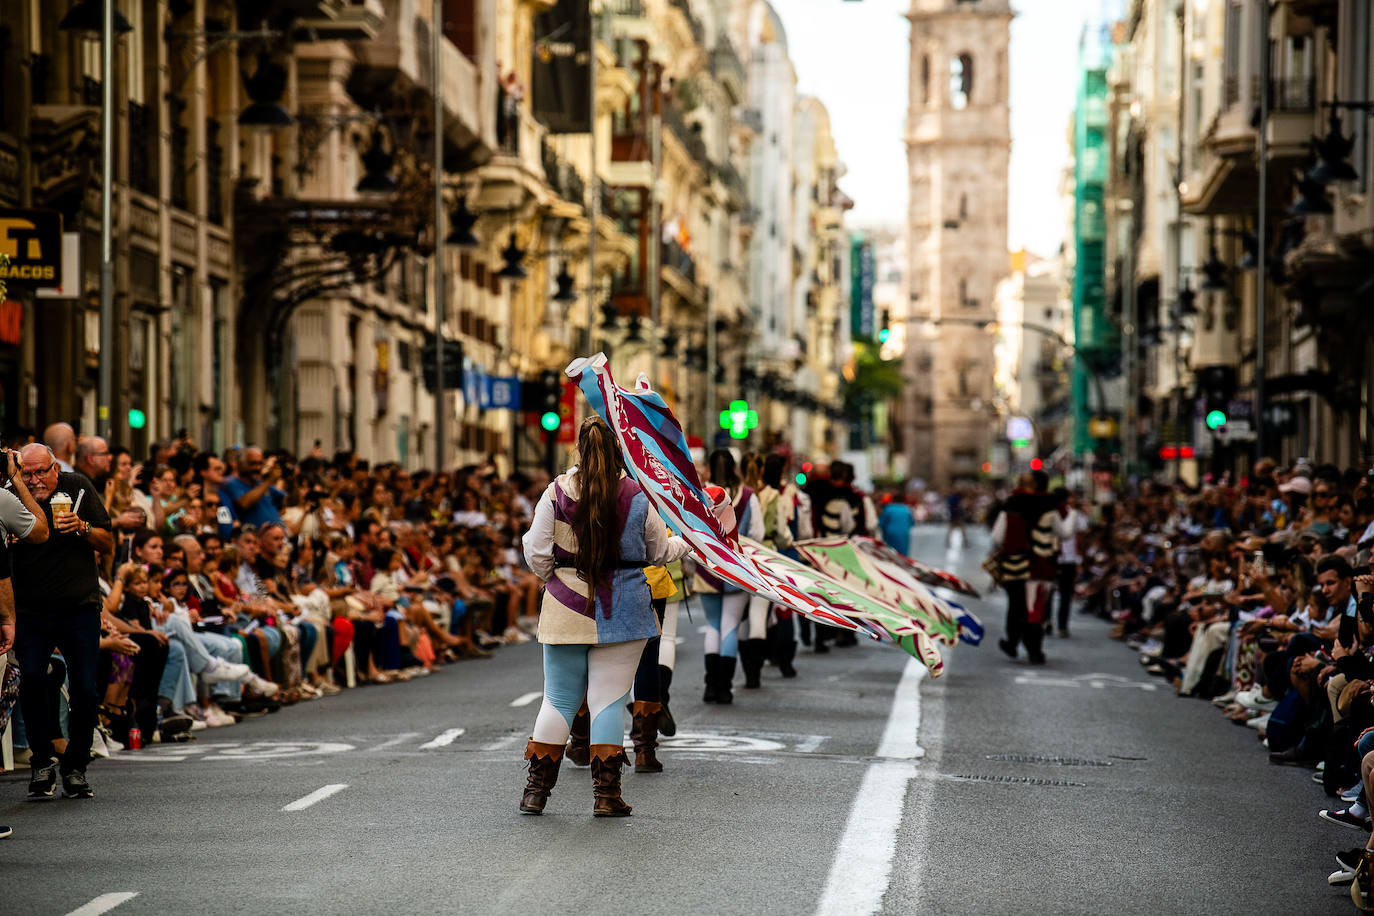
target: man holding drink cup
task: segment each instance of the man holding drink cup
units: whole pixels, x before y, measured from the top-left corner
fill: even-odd
[[[111,522],[99,494],[83,474],[62,472],[52,452],[42,444],[30,444],[19,452],[23,470],[15,477],[29,489],[52,534],[43,544],[19,543],[13,547],[13,586],[18,622],[14,642],[21,673],[20,701],[32,753],[29,798],[50,798],[55,793],[59,770],[52,743],[51,727],[56,720],[50,691],[45,689],[47,666],[53,649],[60,649],[69,670],[69,741],[59,766],[65,796],[72,798],[90,798],[93,794],[84,776],[98,712],[97,672],[100,635],[100,592],[95,554],[113,551]]]

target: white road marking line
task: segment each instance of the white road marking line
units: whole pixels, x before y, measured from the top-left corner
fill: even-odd
[[[385,741],[367,750],[373,752],[381,751],[406,742],[416,737],[421,733],[403,733]]]
[[[705,634],[710,631],[710,627],[705,625],[697,627],[697,632],[700,634]]]
[[[347,788],[348,784],[330,784],[320,788],[300,799],[284,806],[280,811],[284,812],[294,812],[306,809],[323,800]]]
[[[513,734],[489,743],[481,747],[480,750],[486,752],[505,750],[519,743],[522,739],[519,734]]]
[[[526,706],[538,699],[542,698],[543,694],[542,691],[527,692],[518,697],[509,704],[511,708],[516,708]]]
[[[67,916],[98,916],[138,896],[138,892],[113,892],[100,895],[87,903],[70,912]]]
[[[920,723],[920,706],[919,683],[927,675],[927,668],[913,657],[907,663],[894,696],[893,704],[883,736],[877,751],[877,757],[897,759],[919,759],[925,755],[925,750],[918,745],[918,734]]]
[[[920,724],[919,684],[927,669],[913,657],[904,669],[876,756],[883,758],[870,765],[855,798],[816,912],[817,916],[843,916],[878,913],[889,882],[909,784],[916,774],[915,760],[925,755],[917,741]]]
[[[433,749],[446,746],[453,743],[453,741],[465,733],[465,729],[460,727],[448,729],[430,741],[420,745],[420,749]]]
[[[682,645],[686,641],[684,637],[679,636],[675,637],[674,644],[677,645]]]
[[[795,747],[795,751],[799,753],[809,753],[815,751],[826,738],[828,736],[811,735],[798,742]]]

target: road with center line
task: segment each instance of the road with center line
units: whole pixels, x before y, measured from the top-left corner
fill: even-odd
[[[1144,672],[1098,620],[1076,619],[1074,638],[1048,642],[1049,665],[1035,669],[996,652],[1003,603],[996,596],[977,608],[989,628],[986,645],[948,653],[946,674],[933,681],[901,651],[875,644],[798,657],[795,681],[766,668],[761,691],[737,690],[733,707],[702,705],[700,622],[683,618],[672,704],[680,732],[660,744],[665,774],[624,776],[631,819],[594,820],[589,772],[565,765],[542,818],[516,812],[524,778],[521,753],[536,712],[542,678],[537,644],[505,647],[492,660],[463,663],[410,683],[359,689],[225,729],[200,732],[195,742],[146,748],[91,765],[95,800],[23,802],[26,773],[0,775],[0,820],[17,831],[0,845],[0,913],[527,913],[552,906],[578,913],[866,914],[947,913],[1349,913],[1348,896],[1325,885],[1333,853],[1363,838],[1315,818],[1325,799],[1304,770],[1268,766],[1250,731],[1226,724],[1207,703],[1181,700]],[[914,538],[916,556],[983,582],[984,536],[975,532],[968,548],[945,552],[942,529],[925,528]]]

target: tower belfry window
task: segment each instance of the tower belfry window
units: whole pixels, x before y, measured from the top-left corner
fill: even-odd
[[[951,59],[950,64],[950,86],[951,106],[957,110],[961,110],[967,107],[971,98],[973,86],[973,64],[971,56],[965,52]]]

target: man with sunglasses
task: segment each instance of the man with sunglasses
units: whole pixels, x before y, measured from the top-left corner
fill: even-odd
[[[99,493],[84,474],[62,472],[53,453],[44,445],[34,443],[20,451],[20,482],[28,487],[52,534],[41,544],[21,542],[13,546],[13,586],[17,616],[15,647],[21,673],[20,700],[32,755],[29,798],[49,798],[54,796],[60,768],[64,794],[70,798],[90,798],[93,794],[85,776],[98,711],[97,674],[100,634],[100,593],[95,555],[113,552],[111,522]],[[54,754],[52,724],[57,720],[50,691],[46,690],[48,662],[54,649],[60,649],[67,666],[69,681],[69,742],[59,764]],[[72,508],[54,519],[50,500],[59,490],[72,498]]]

